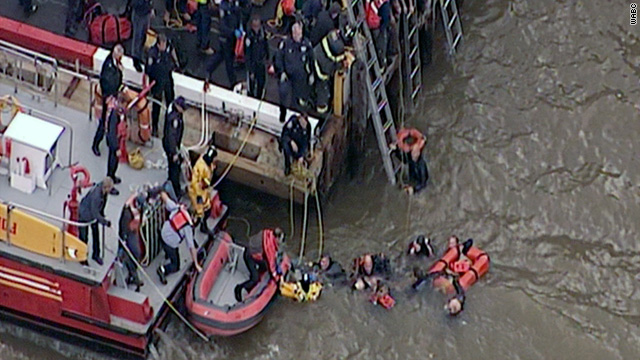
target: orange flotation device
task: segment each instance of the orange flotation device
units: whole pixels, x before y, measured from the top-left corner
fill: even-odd
[[[483,276],[489,271],[490,259],[487,253],[474,246],[470,248],[466,255],[466,259],[460,256],[461,246],[450,247],[445,254],[430,267],[429,273],[446,271],[459,276],[458,282],[462,288],[466,291]],[[456,292],[451,282],[445,276],[438,276],[433,281],[433,286],[449,294]]]
[[[138,121],[138,132],[130,135],[131,140],[143,144],[150,140],[151,134],[151,110],[145,92],[135,105]],[[135,100],[139,95],[139,93],[127,88],[124,92],[125,97],[128,103]]]
[[[415,128],[403,128],[398,131],[397,136],[397,145],[400,150],[405,153],[413,152],[412,151],[416,145],[420,146],[419,151],[421,151],[424,146],[424,142],[419,141],[424,138],[423,134]],[[410,144],[405,141],[409,138],[415,139],[415,143]]]

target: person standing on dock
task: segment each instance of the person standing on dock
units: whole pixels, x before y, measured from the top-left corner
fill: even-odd
[[[263,93],[266,80],[266,67],[268,66],[270,73],[273,73],[273,65],[268,65],[270,57],[269,46],[263,26],[259,15],[255,14],[251,19],[245,40],[245,53],[246,65],[248,76],[248,81],[249,95],[258,99],[264,99]]]
[[[108,153],[107,176],[111,178],[114,184],[118,184],[121,183],[121,179],[116,176],[119,163],[118,154],[120,150],[120,143],[118,133],[118,129],[119,125],[122,121],[126,121],[124,111],[124,107],[127,102],[121,92],[117,99],[111,95],[106,105],[109,107],[108,130],[107,137]],[[111,192],[112,195],[119,195],[119,191],[117,189],[113,188]]]
[[[211,28],[211,7],[214,1],[204,0],[196,0],[197,4],[197,11],[195,15],[196,19],[196,24],[197,30],[196,34],[198,47],[201,52],[207,55],[211,55],[215,52],[209,47],[209,36]]]
[[[181,198],[182,194],[182,190],[180,184],[180,178],[181,160],[180,151],[184,130],[184,126],[183,113],[186,107],[186,103],[184,98],[181,96],[171,103],[167,110],[167,114],[165,121],[162,143],[168,162],[168,178],[171,183],[177,198]]]
[[[345,46],[339,30],[331,30],[314,49],[315,66],[314,66],[317,79],[315,83],[316,105],[316,109],[319,113],[324,114],[328,112],[329,108],[329,104],[331,97],[331,90],[330,86],[333,82],[333,78],[336,71],[344,65],[346,59]]]
[[[293,160],[302,164],[310,145],[311,131],[311,127],[308,121],[306,114],[292,115],[284,126],[281,134],[280,143],[284,156],[285,166],[284,175],[287,176],[291,173],[291,161]]]
[[[141,72],[143,71],[144,47],[147,31],[150,25],[151,18],[154,16],[153,4],[153,0],[132,0],[132,17],[131,21],[133,26],[131,52],[136,71]]]
[[[310,32],[309,38],[311,42],[314,47],[331,31],[338,28],[338,18],[339,18],[341,9],[338,3],[332,2],[328,10],[324,10],[319,13],[316,21]]]
[[[195,267],[198,272],[202,271],[202,268],[198,262],[197,257],[197,253],[193,236],[193,221],[187,210],[185,205],[176,203],[163,191],[160,196],[165,204],[166,209],[170,214],[168,218],[164,223],[161,230],[162,246],[170,262],[167,266],[162,265],[158,267],[157,273],[163,286],[167,284],[166,276],[178,271],[180,267],[179,246],[185,240]]]
[[[129,198],[122,209],[118,224],[119,226],[118,233],[120,240],[118,246],[118,257],[127,270],[128,274],[126,281],[127,285],[132,284],[136,285],[136,293],[143,284],[138,275],[136,262],[142,260],[142,250],[140,245],[139,232],[142,211],[147,197],[143,194],[134,193]]]
[[[100,156],[99,146],[105,135],[105,130],[107,111],[107,106],[106,101],[111,96],[117,96],[118,92],[122,90],[123,86],[123,69],[121,61],[124,54],[124,48],[118,43],[107,57],[102,66],[100,77],[100,84],[102,99],[102,107],[101,118],[97,120],[98,122],[98,126],[93,140],[92,149],[95,156]]]
[[[287,109],[293,107],[297,109],[302,110],[306,107],[309,101],[311,93],[310,85],[313,85],[314,78],[312,68],[314,63],[313,48],[310,41],[306,38],[303,38],[303,26],[301,22],[297,22],[292,25],[291,36],[280,42],[278,50],[275,60],[275,70],[279,80],[278,87],[280,102],[280,122],[285,123]]]
[[[95,185],[80,202],[78,213],[78,221],[81,223],[90,223],[92,235],[92,259],[101,266],[103,263],[101,252],[99,225],[111,227],[111,222],[105,218],[104,211],[108,196],[114,188],[112,178],[106,177],[103,181]],[[79,239],[88,244],[88,230],[87,226],[79,226]]]
[[[175,50],[169,43],[165,34],[161,33],[158,35],[156,44],[149,50],[147,64],[145,69],[150,81],[156,82],[151,91],[152,96],[162,103],[164,97],[165,104],[171,104],[174,99],[174,84],[172,74],[173,70],[180,64]],[[152,110],[152,133],[154,137],[158,137],[160,109],[160,105],[153,101]]]
[[[231,89],[236,83],[236,79],[234,65],[234,60],[235,54],[234,47],[236,39],[241,37],[242,33],[241,27],[242,15],[242,8],[238,0],[222,0],[219,7],[220,11],[219,43],[217,51],[212,58],[208,61],[206,69],[208,79],[211,81],[213,73],[223,61],[225,64],[225,68]]]

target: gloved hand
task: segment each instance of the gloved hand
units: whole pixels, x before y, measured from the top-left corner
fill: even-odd
[[[237,29],[234,32],[234,34],[236,38],[240,38],[241,37],[243,32],[241,31],[243,30]]]
[[[309,78],[308,81],[309,85],[313,85],[315,80],[314,76],[313,75],[312,73],[310,76],[309,74]]]
[[[285,72],[283,72],[280,77],[280,82],[284,82],[287,81],[287,76]]]

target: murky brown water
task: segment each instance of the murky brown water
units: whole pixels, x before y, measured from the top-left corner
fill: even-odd
[[[404,293],[400,276],[395,290],[399,305],[387,312],[368,303],[364,295],[341,289],[327,289],[317,304],[295,304],[280,299],[259,327],[238,337],[205,344],[173,320],[159,346],[163,359],[348,359],[448,359],[637,359],[640,353],[639,230],[640,171],[637,162],[638,116],[633,104],[639,104],[640,46],[637,27],[629,26],[629,2],[623,1],[494,0],[465,2],[464,24],[466,39],[454,70],[439,57],[431,69],[420,117],[407,121],[428,133],[431,183],[428,189],[408,203],[407,197],[385,184],[376,147],[372,145],[361,177],[340,183],[324,206],[326,248],[343,264],[363,251],[401,252],[409,236],[424,232],[441,243],[450,233],[472,238],[492,256],[491,272],[469,291],[465,313],[457,319],[448,319],[442,312],[443,297],[425,289],[412,298]],[[0,359],[104,358],[85,350],[57,342],[4,324],[1,332]],[[249,218],[253,230],[277,224],[288,230],[288,203],[245,190],[227,191],[234,215]],[[311,220],[309,252],[317,246],[317,225]],[[245,230],[239,222],[232,225],[240,239]],[[297,231],[299,235],[301,208],[297,208]],[[293,253],[298,249],[292,241],[289,245]]]

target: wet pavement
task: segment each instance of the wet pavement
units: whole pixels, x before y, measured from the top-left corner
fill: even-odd
[[[425,359],[637,359],[640,348],[640,254],[639,227],[640,175],[637,153],[640,58],[640,43],[637,27],[629,26],[629,3],[618,1],[491,0],[483,2],[465,2],[463,21],[465,39],[454,68],[439,55],[429,69],[418,115],[405,121],[429,134],[427,148],[431,179],[428,189],[411,199],[386,183],[375,142],[371,142],[360,175],[340,181],[323,205],[326,247],[343,264],[364,251],[385,251],[396,259],[410,238],[422,232],[434,237],[440,251],[449,233],[472,239],[492,256],[491,272],[469,290],[464,314],[453,320],[443,314],[443,296],[425,289],[416,294],[406,293],[408,269],[415,265],[401,258],[395,262],[396,274],[391,288],[399,303],[389,312],[368,303],[365,295],[338,288],[328,288],[316,304],[294,304],[280,298],[260,326],[238,337],[203,343],[174,318],[158,345],[162,359]],[[48,339],[28,331],[3,324],[0,357],[7,359],[106,358],[87,350]],[[263,226],[289,227],[288,203],[229,183],[223,191],[234,215],[248,219],[253,233]],[[318,243],[315,212],[310,212],[308,255],[313,256]],[[296,237],[287,245],[296,254],[303,210],[296,207]],[[243,241],[246,229],[240,221],[232,222],[232,231]]]

